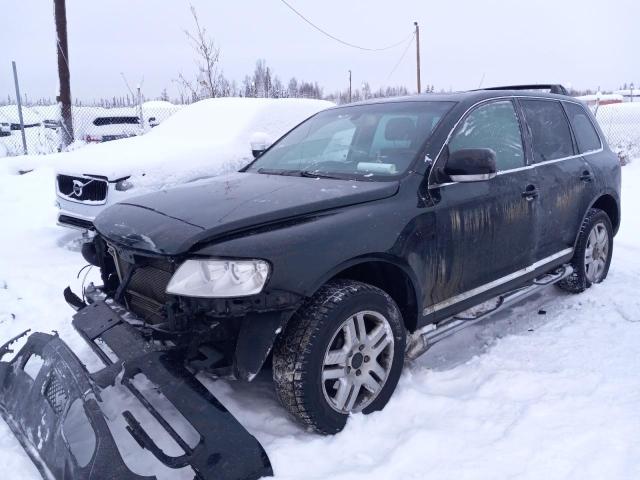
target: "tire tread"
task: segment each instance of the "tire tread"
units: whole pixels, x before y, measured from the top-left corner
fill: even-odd
[[[277,395],[281,403],[288,411],[292,415],[301,421],[308,429],[324,434],[332,434],[337,432],[327,430],[309,405],[304,386],[309,365],[309,354],[310,346],[321,331],[325,320],[344,297],[368,290],[386,296],[389,301],[393,303],[392,298],[379,288],[357,281],[342,279],[337,279],[329,282],[320,288],[294,315],[290,320],[285,330],[276,343],[273,358],[273,378]]]

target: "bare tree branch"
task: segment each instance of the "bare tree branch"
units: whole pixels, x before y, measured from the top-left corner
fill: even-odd
[[[210,97],[215,97],[223,95],[228,83],[219,68],[220,50],[215,44],[214,40],[209,36],[205,27],[201,25],[195,8],[192,4],[190,7],[195,25],[195,31],[183,30],[196,55],[196,64],[198,69],[195,81],[189,81],[180,73],[177,81],[183,88],[189,92],[194,99]]]

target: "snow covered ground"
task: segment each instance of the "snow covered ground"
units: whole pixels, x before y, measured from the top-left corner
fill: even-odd
[[[623,222],[615,243],[613,262],[608,280],[575,297],[550,289],[446,341],[406,368],[397,391],[384,411],[367,416],[355,415],[341,434],[324,438],[302,430],[278,404],[266,377],[249,384],[203,381],[263,444],[279,479],[536,479],[588,479],[640,479],[640,244],[640,189],[640,159],[623,168]],[[77,290],[80,282],[75,276],[84,263],[76,248],[76,234],[55,225],[53,170],[45,166],[23,176],[14,175],[0,163],[0,201],[3,227],[0,239],[0,339],[6,339],[28,328],[45,331],[55,330],[88,362],[91,354],[70,325],[72,312],[62,299],[62,289],[69,283]],[[5,424],[0,421],[0,463],[12,478],[40,478],[37,472]]]

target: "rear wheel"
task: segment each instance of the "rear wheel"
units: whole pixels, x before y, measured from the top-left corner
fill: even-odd
[[[335,280],[325,285],[293,317],[275,347],[273,372],[276,391],[281,402],[298,420],[320,433],[334,434],[343,428],[350,413],[362,412],[366,414],[383,408],[396,387],[403,365],[406,336],[400,312],[394,301],[384,291],[364,283],[347,280]]]
[[[613,244],[613,231],[610,219],[606,213],[599,209],[591,209],[585,218],[581,228],[571,264],[574,270],[572,275],[558,283],[559,288],[572,293],[580,293],[593,284],[602,282],[607,276],[612,256]]]

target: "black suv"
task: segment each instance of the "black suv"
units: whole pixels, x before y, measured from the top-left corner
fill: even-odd
[[[406,357],[414,358],[438,340],[542,286],[554,283],[575,294],[605,279],[611,259],[614,236],[620,224],[620,166],[588,108],[569,96],[512,87],[451,94],[434,94],[363,102],[322,111],[293,129],[240,172],[196,184],[142,196],[110,207],[95,219],[96,238],[83,249],[86,258],[101,268],[104,287],[86,293],[105,295],[133,327],[182,351],[191,367],[251,381],[265,364],[272,365],[274,386],[283,405],[302,423],[323,434],[342,430],[350,412],[371,412],[383,408],[395,389]]]

